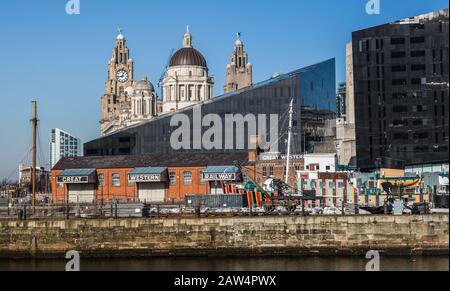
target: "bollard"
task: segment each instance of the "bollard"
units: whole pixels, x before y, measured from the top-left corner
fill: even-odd
[[[24,208],[23,213],[23,219],[26,220],[27,218],[27,212],[26,205],[24,205],[23,208]]]
[[[118,217],[118,207],[117,203],[118,205],[116,198],[114,201],[114,207],[115,209],[114,216],[116,220]]]

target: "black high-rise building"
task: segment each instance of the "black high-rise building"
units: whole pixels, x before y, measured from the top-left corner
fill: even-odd
[[[383,167],[395,167],[405,165],[448,162],[449,156],[449,10],[446,9],[355,32],[352,37],[353,65],[354,86],[357,160],[358,166],[361,170]]]

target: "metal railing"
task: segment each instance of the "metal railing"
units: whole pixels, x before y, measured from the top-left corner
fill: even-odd
[[[0,205],[0,219],[28,220],[33,219],[43,220],[58,219],[70,219],[77,218],[88,219],[92,218],[103,219],[126,218],[181,218],[204,217],[223,217],[246,216],[294,215],[347,215],[370,214],[362,210],[358,204],[345,203],[339,206],[321,207],[310,207],[300,204],[287,204],[285,205],[269,203],[258,207],[254,206],[211,208],[201,204],[190,206],[184,202],[177,202],[173,201],[164,203],[142,203],[112,198],[114,199],[98,201],[93,201],[89,203],[64,203],[61,201],[54,203],[39,203],[33,211],[31,203],[14,203],[10,200],[6,205],[4,203]],[[372,214],[385,214],[384,211],[378,212]]]

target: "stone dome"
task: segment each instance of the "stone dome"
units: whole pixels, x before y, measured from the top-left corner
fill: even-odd
[[[205,68],[207,68],[207,63],[204,57],[200,52],[195,49],[191,47],[184,47],[177,51],[171,58],[169,67],[182,66],[197,66]]]
[[[135,90],[149,91],[153,92],[154,91],[154,87],[152,83],[150,82],[146,76],[143,76],[141,80],[136,83]]]

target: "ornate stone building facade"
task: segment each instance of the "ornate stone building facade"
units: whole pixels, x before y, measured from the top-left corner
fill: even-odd
[[[105,85],[105,93],[101,100],[102,106],[101,123],[101,131],[103,135],[114,132],[120,128],[120,116],[124,107],[129,100],[124,89],[135,86],[134,75],[134,63],[130,56],[129,50],[126,44],[126,40],[121,31],[119,31],[119,34],[116,39],[112,57],[108,64],[108,79]]]
[[[101,99],[102,111],[100,124],[102,135],[108,135],[120,129],[135,125],[149,120],[163,113],[174,112],[213,98],[214,86],[214,80],[209,74],[209,70],[205,57],[193,47],[193,38],[188,28],[183,38],[183,47],[172,56],[165,75],[160,84],[162,86],[163,100],[159,100],[153,85],[145,75],[141,81],[134,81],[134,63],[130,56],[130,51],[126,44],[126,40],[120,29],[116,40],[111,59],[108,64],[108,79],[105,86],[105,93]],[[244,50],[244,46],[238,33],[238,38],[235,44],[234,51],[231,57],[231,63],[227,67],[227,84],[224,88],[226,93],[238,90],[252,85],[252,66],[248,61],[248,55]]]
[[[224,88],[224,92],[227,93],[231,92],[247,87],[251,86],[253,84],[252,75],[252,65],[248,61],[248,56],[244,49],[244,45],[240,38],[240,33],[237,33],[238,38],[235,43],[234,50],[231,56],[231,63],[227,65],[227,73],[226,78],[227,82]]]
[[[188,28],[183,39],[183,47],[172,56],[170,63],[165,76],[162,82],[164,99],[163,106],[163,113],[173,112],[212,98],[213,96],[214,80],[209,75],[207,63],[203,55],[192,46],[192,36]]]
[[[134,80],[134,63],[130,56],[129,49],[126,44],[126,40],[120,29],[119,34],[116,39],[112,57],[108,64],[108,79],[105,86],[105,94],[102,98],[102,115],[100,123],[102,135],[106,135],[114,132],[120,129],[134,125],[150,119],[158,115],[161,111],[161,102],[159,101],[153,85],[145,75],[139,82]]]
[[[144,122],[154,117],[158,116],[158,102],[156,93],[153,85],[146,76],[143,76],[141,81],[137,82],[134,87],[130,87],[125,90],[125,93],[129,100],[129,101],[124,104],[120,118],[120,128],[127,127]]]

